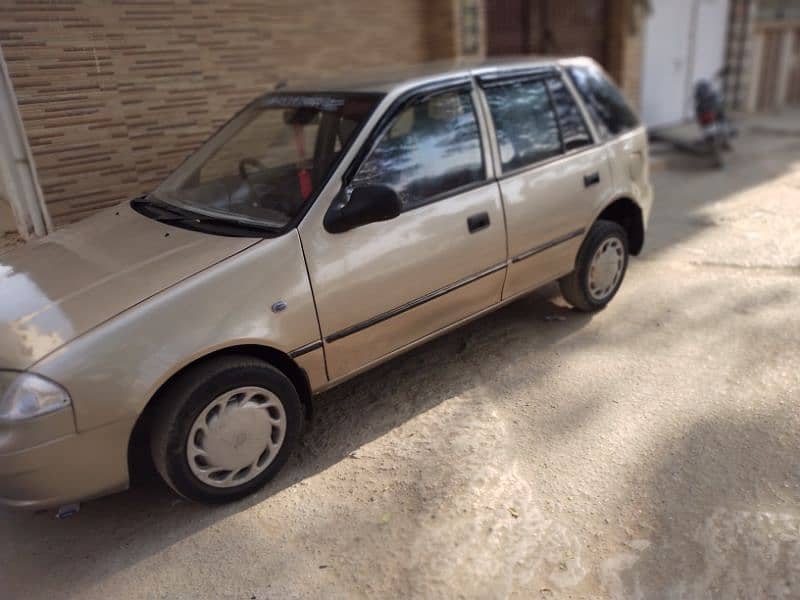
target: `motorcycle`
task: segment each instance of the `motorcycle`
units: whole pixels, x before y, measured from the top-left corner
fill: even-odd
[[[708,153],[712,156],[716,168],[725,168],[724,152],[732,150],[731,138],[735,135],[735,131],[727,117],[722,96],[710,81],[701,78],[694,86],[694,101],[695,117],[702,134],[702,143]]]

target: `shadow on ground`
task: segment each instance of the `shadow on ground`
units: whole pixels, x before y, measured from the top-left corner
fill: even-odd
[[[98,570],[75,569],[76,580],[103,576],[155,554],[320,473],[351,456],[354,451],[454,397],[468,394],[489,379],[501,386],[497,393],[512,394],[531,377],[545,378],[554,366],[567,365],[598,345],[597,333],[585,334],[592,319],[565,308],[553,285],[354,379],[316,398],[314,414],[297,453],[273,482],[257,495],[229,506],[210,508],[179,501],[156,479],[145,480],[126,493],[86,503],[79,517],[56,523],[50,514],[2,513],[5,524],[4,557],[15,557],[14,572],[31,580],[48,571],[48,565],[38,562],[49,544],[80,549],[78,554],[64,553],[58,557],[62,571],[87,560],[90,551]],[[608,591],[624,596],[694,598],[703,590],[718,588],[721,597],[781,596],[787,589],[800,594],[797,567],[800,563],[798,516],[789,509],[800,501],[800,474],[789,449],[797,447],[793,405],[787,404],[784,412],[754,413],[734,411],[694,423],[684,437],[655,444],[642,481],[623,483],[636,491],[628,500],[643,508],[651,546],[628,550],[600,574]],[[786,172],[797,159],[800,145],[791,138],[783,141],[782,150],[756,164],[757,154],[745,147],[733,159],[727,172],[687,172],[683,182],[665,194],[671,202],[657,203],[644,259],[655,260],[659,254],[715,225],[703,215],[708,206]],[[686,349],[660,334],[672,326],[683,328],[687,348],[699,328],[713,329],[721,346],[741,341],[725,339],[725,320],[732,311],[744,315],[764,308],[764,296],[757,295],[707,302],[718,293],[712,282],[697,281],[687,305],[704,314],[695,321],[682,320],[665,306],[653,320],[640,324],[654,344],[675,343],[675,357]],[[589,399],[563,403],[546,396],[539,403],[554,405],[553,415],[535,424],[537,439],[546,441],[570,435],[597,417],[608,399],[600,392]],[[497,377],[496,366],[530,359],[533,349],[559,345],[560,360],[549,364],[528,363],[526,378]],[[630,336],[611,330],[600,342],[625,348]],[[772,302],[780,304],[796,299],[776,288]],[[690,193],[698,177],[706,178],[701,198]],[[755,329],[752,333],[769,353],[770,337]],[[617,317],[637,322],[636,302],[630,302],[631,310]],[[689,528],[698,531],[695,541],[678,535]],[[730,367],[746,372],[752,367],[745,360]],[[15,555],[16,544],[35,551]],[[753,370],[755,381],[769,373]],[[774,337],[781,339],[780,323],[776,323]],[[686,574],[683,580],[675,581],[675,570]],[[765,573],[776,575],[763,582],[757,579]],[[436,368],[447,361],[448,369]]]
[[[790,599],[800,596],[800,472],[795,458],[797,447],[796,407],[793,401],[785,401],[782,408],[768,413],[733,413],[696,422],[685,436],[659,449],[662,463],[641,483],[643,494],[635,503],[645,509],[641,519],[650,523],[647,548],[632,546],[603,564],[603,575],[606,589],[618,598],[689,600],[709,597]]]
[[[201,506],[180,500],[155,476],[145,476],[126,492],[84,503],[79,514],[64,521],[54,520],[52,512],[5,512],[2,518],[17,520],[15,532],[45,544],[65,544],[83,549],[91,548],[91,554],[107,565],[115,564],[114,553],[125,552],[125,567],[168,547],[193,534],[255,505],[349,457],[357,449],[454,396],[467,394],[483,380],[482,359],[487,353],[511,361],[526,354],[531,343],[552,344],[579,331],[592,318],[568,309],[557,297],[557,286],[551,285],[530,296],[414,350],[315,398],[313,415],[297,451],[277,477],[260,492],[240,502],[220,507]],[[36,579],[36,573],[48,567],[38,564],[37,554],[17,555],[15,569]],[[88,556],[68,555],[59,556],[60,561],[84,562]],[[436,368],[442,356],[455,357],[445,370]],[[14,546],[14,539],[7,537],[2,542]],[[572,421],[577,415],[565,415],[565,422]],[[112,535],[106,530],[113,524]]]

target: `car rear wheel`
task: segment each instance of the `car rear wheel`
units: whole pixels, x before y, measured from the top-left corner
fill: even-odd
[[[618,223],[599,219],[591,228],[579,251],[575,271],[559,280],[560,288],[563,296],[574,308],[583,312],[593,312],[604,308],[616,294],[623,280],[628,265],[628,239],[625,231]]]
[[[278,370],[263,361],[245,356],[224,356],[215,358],[190,368],[165,390],[156,413],[151,438],[151,451],[156,468],[162,477],[177,493],[193,501],[216,504],[237,500],[259,489],[276,474],[285,463],[298,440],[302,422],[301,400],[290,380]]]

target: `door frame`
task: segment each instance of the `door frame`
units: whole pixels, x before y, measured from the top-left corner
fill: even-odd
[[[46,235],[53,230],[53,225],[43,197],[30,147],[6,63],[0,47],[0,136],[4,141],[0,146],[0,202],[4,197],[11,207],[15,219],[18,232],[25,240]]]
[[[298,226],[312,288],[330,382],[343,380],[406,349],[436,334],[436,330],[427,332],[403,347],[371,360],[346,373],[334,373],[330,344],[368,329],[452,292],[459,294],[477,294],[475,286],[487,285],[491,278],[500,278],[497,284],[497,301],[474,312],[479,314],[500,302],[508,261],[505,215],[497,184],[494,162],[495,149],[482,109],[482,99],[473,74],[469,68],[449,74],[438,75],[422,80],[414,81],[390,91],[379,104],[326,184]],[[327,330],[323,328],[320,290],[316,290],[311,268],[309,250],[319,236],[339,235],[328,232],[324,225],[326,215],[334,208],[339,192],[349,184],[353,176],[397,115],[410,103],[461,88],[469,92],[479,135],[483,164],[483,177],[479,182],[442,193],[410,211],[422,210],[460,195],[476,192],[492,185],[497,195],[500,219],[491,223],[502,231],[502,255],[498,263],[453,281],[447,281],[443,286],[404,303],[339,329]],[[442,328],[448,329],[456,323],[449,323]],[[473,317],[469,315],[458,321]]]

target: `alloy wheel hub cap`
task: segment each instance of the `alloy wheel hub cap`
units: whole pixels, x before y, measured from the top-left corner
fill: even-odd
[[[624,266],[624,247],[621,241],[615,237],[609,237],[600,244],[591,260],[588,276],[588,284],[589,292],[594,300],[603,300],[613,292],[620,281]]]
[[[286,415],[282,404],[274,393],[262,387],[240,387],[218,396],[195,419],[187,440],[187,459],[192,472],[201,482],[214,487],[232,487],[241,485],[255,478],[271,464],[282,446],[286,429]]]

